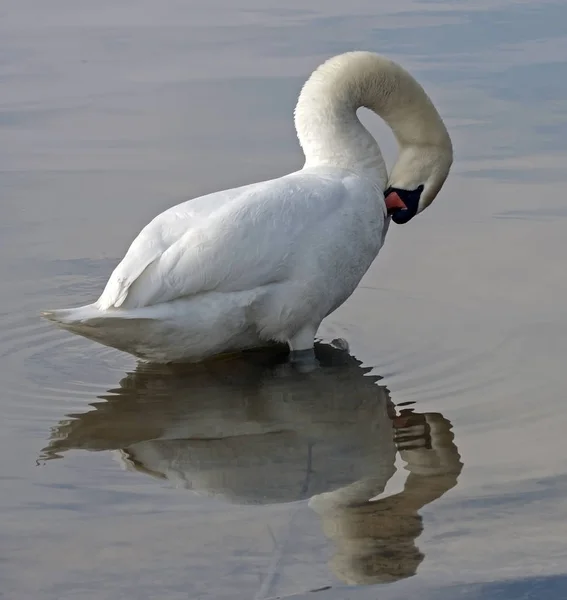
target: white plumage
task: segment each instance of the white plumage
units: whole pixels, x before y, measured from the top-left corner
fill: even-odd
[[[195,361],[218,353],[255,346],[271,341],[287,342],[292,351],[311,349],[320,322],[350,296],[382,247],[390,221],[383,198],[388,176],[379,147],[355,115],[361,105],[373,109],[389,123],[400,144],[400,155],[390,177],[389,185],[401,191],[424,186],[416,212],[423,210],[436,196],[448,173],[452,159],[451,141],[437,112],[418,83],[397,64],[369,52],[352,52],[331,59],[318,68],[304,86],[295,111],[296,130],[307,160],[303,169],[280,178],[202,196],[172,207],[159,215],[142,230],[112,274],[100,298],[93,304],[78,308],[48,311],[42,314],[68,330],[150,361]]]

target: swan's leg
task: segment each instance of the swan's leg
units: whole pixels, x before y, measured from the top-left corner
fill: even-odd
[[[298,352],[313,351],[314,347],[314,339],[317,328],[311,325],[307,325],[296,332],[293,336],[288,339],[288,343],[291,353]]]
[[[296,333],[295,335],[288,340],[290,351],[289,361],[297,366],[309,368],[309,367],[316,368],[319,364],[315,355],[314,346],[314,339],[317,328],[311,325],[307,325]]]

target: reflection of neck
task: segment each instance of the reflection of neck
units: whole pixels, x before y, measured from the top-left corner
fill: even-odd
[[[414,414],[408,422],[409,437],[399,444],[411,448],[399,451],[407,463],[406,469],[410,471],[402,492],[374,501],[370,500],[384,490],[387,479],[368,478],[327,494],[327,498],[312,498],[311,506],[320,514],[325,535],[336,543],[336,552],[331,562],[331,568],[340,579],[350,584],[369,584],[396,580],[414,575],[423,557],[415,543],[423,528],[419,511],[428,504],[439,498],[456,485],[462,466],[457,448],[453,442],[450,422],[437,414]],[[415,439],[415,431],[421,423],[424,438]]]
[[[451,489],[456,486],[458,478],[458,474],[454,473],[449,473],[441,475],[427,476],[417,475],[411,472],[407,477],[403,492],[392,497],[398,504],[398,511],[407,512],[416,512],[420,510],[428,504],[438,499]]]
[[[415,527],[416,522],[422,522],[417,512],[431,502],[439,498],[456,485],[458,474],[450,473],[442,475],[428,476],[416,475],[411,472],[406,481],[403,492],[373,501],[369,501],[369,488],[366,489],[366,502],[355,502],[353,495],[349,504],[336,504],[326,507],[321,516],[328,520],[345,522],[349,522],[349,532],[361,538],[369,537],[386,540],[390,537],[410,536],[419,535],[422,526]],[[335,531],[344,533],[346,529],[336,527]],[[366,480],[366,485],[370,484],[372,480]],[[358,491],[363,492],[362,484]],[[350,485],[350,490],[354,491]]]

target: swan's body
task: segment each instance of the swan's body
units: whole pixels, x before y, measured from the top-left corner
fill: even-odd
[[[110,278],[99,300],[89,306],[43,313],[66,329],[147,360],[162,362],[199,360],[214,354],[279,341],[288,343],[292,351],[311,349],[319,323],[349,297],[381,249],[390,221],[387,205],[394,211],[394,220],[404,222],[425,208],[434,198],[446,178],[452,159],[451,141],[437,112],[418,83],[396,64],[369,52],[355,52],[335,57],[317,69],[304,86],[295,111],[296,129],[307,160],[303,169],[280,178],[215,193],[184,202],[161,213],[141,231]],[[379,147],[355,115],[360,106],[372,108],[390,124],[400,144],[400,156],[390,176],[390,203],[384,201],[387,173]]]

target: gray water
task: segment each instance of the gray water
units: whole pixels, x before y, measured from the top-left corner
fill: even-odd
[[[68,0],[4,0],[0,9],[0,372],[2,379],[0,435],[0,596],[12,600],[261,599],[287,596],[328,599],[561,599],[567,597],[567,486],[566,445],[567,283],[566,120],[567,4],[508,0],[359,2],[238,0],[80,2]],[[355,294],[321,326],[321,370],[305,376],[278,367],[280,357],[256,353],[193,368],[139,368],[131,357],[63,332],[38,319],[39,310],[92,302],[138,230],[162,209],[194,195],[287,173],[303,163],[292,125],[292,108],[303,80],[326,57],[353,48],[385,53],[411,69],[433,98],[453,135],[456,156],[453,172],[433,207],[406,226],[391,226],[386,246]],[[392,165],[396,145],[384,125],[363,114]]]

